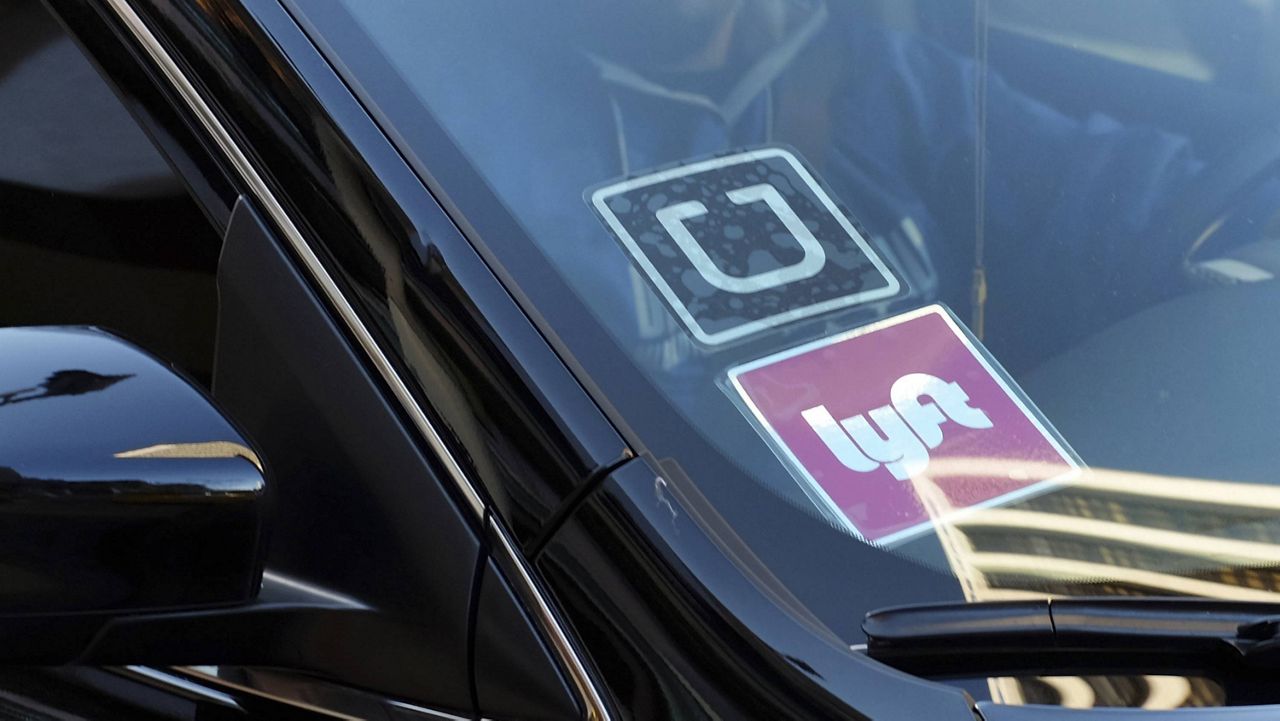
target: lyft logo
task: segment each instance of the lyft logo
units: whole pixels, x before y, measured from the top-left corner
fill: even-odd
[[[870,472],[883,465],[901,482],[924,472],[930,462],[929,450],[938,447],[944,439],[943,424],[949,420],[970,429],[988,429],[994,425],[982,410],[969,405],[970,398],[956,382],[946,382],[929,374],[913,373],[899,378],[890,389],[891,403],[841,420],[838,424],[824,404],[802,410],[801,415],[831,452],[846,467],[857,472]]]
[[[863,538],[887,545],[930,531],[939,515],[971,507],[1001,504],[1048,489],[1078,472],[1074,456],[1021,393],[942,305],[933,305],[730,369],[728,379],[750,417],[818,510]],[[928,505],[918,495],[925,481],[945,498],[931,492]]]

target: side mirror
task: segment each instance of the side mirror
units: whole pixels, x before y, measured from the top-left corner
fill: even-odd
[[[287,667],[322,674],[331,671],[337,639],[372,648],[401,632],[394,624],[380,622],[368,605],[318,587],[264,571],[269,490],[261,461],[248,442],[197,387],[139,348],[96,328],[0,328],[0,664],[41,665],[226,665]]]
[[[261,463],[248,442],[198,389],[161,362],[132,345],[96,328],[0,328],[0,617],[49,619],[60,615],[111,616],[149,612],[201,609],[249,603],[257,596],[262,578],[268,487]]]

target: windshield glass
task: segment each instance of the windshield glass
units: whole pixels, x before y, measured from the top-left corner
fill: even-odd
[[[848,643],[860,643],[859,618],[873,606],[924,600],[993,600],[1065,594],[1187,595],[1276,601],[1280,444],[1272,418],[1280,398],[1279,356],[1280,264],[1280,4],[1272,0],[706,0],[394,3],[348,1],[294,7],[372,112],[506,280],[518,289],[618,422],[676,486],[702,497],[811,614]],[[1216,702],[1206,682],[1150,679],[991,681],[999,698],[1175,705]]]

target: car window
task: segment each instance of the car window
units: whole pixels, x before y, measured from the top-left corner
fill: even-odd
[[[24,0],[0,4],[0,326],[84,324],[101,326],[127,337],[175,364],[207,386],[211,377],[216,315],[215,269],[220,240],[167,164],[84,54],[41,3]]]
[[[1280,148],[1276,50],[1280,10],[1274,2],[980,0],[885,3],[832,0],[673,0],[644,3],[559,3],[552,8],[473,2],[406,8],[355,2],[293,8],[435,192],[456,211],[493,264],[513,284],[667,476],[706,497],[760,559],[839,637],[858,644],[860,613],[839,589],[873,585],[866,602],[1110,594],[1275,599],[1274,541],[1280,528],[1271,414],[1280,394],[1269,365],[1280,343],[1272,318],[1280,296]],[[992,693],[1008,700],[1043,698],[1058,686],[1047,680],[1034,687],[993,681]],[[928,590],[892,582],[905,563],[937,573]],[[1207,685],[1147,692],[1170,705],[1198,702]],[[883,550],[873,566],[841,565],[852,543]]]

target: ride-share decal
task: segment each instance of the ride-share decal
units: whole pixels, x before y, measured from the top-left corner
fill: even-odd
[[[972,509],[1004,504],[1049,489],[1079,474],[1080,464],[1074,453],[943,305],[932,305],[839,335],[791,349],[730,369],[728,381],[749,413],[812,500],[834,520],[865,539],[885,546],[907,540]]]
[[[706,160],[608,185],[591,193],[591,204],[693,337],[706,345],[717,345],[788,322],[848,306],[893,297],[902,290],[902,284],[808,170],[788,149],[769,147]]]

